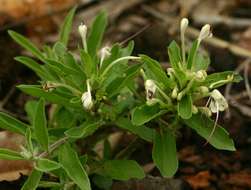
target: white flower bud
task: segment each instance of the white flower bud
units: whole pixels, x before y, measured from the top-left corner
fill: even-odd
[[[85,50],[87,51],[87,40],[86,42],[87,38],[87,26],[81,23],[81,25],[79,25],[78,29],[80,36],[81,36],[83,45]]]
[[[199,43],[204,39],[205,39],[212,36],[211,29],[210,31],[210,26],[211,25],[207,24],[203,26],[200,32],[198,39]]]
[[[79,24],[78,30],[80,35],[82,39],[86,39],[87,31],[87,26],[82,23],[81,24],[80,26]]]
[[[157,87],[154,81],[149,79],[145,81],[145,85],[146,95],[147,100],[152,99],[156,91]]]
[[[91,94],[91,90],[89,82],[89,80],[87,80],[87,91],[83,93],[81,99],[83,106],[86,110],[91,110],[93,106],[92,96]]]
[[[209,91],[208,87],[204,86],[201,86],[198,88],[201,94],[207,94]]]
[[[211,97],[212,99],[209,106],[210,110],[214,113],[217,113],[219,111],[223,111],[227,109],[228,108],[228,104],[224,96],[216,89],[214,89],[211,93]]]
[[[101,67],[104,60],[111,55],[110,48],[111,47],[106,46],[104,47],[100,50],[100,67]]]
[[[187,18],[183,18],[180,23],[180,31],[183,36],[184,34],[186,29],[187,29],[189,22]]]
[[[207,75],[207,74],[204,70],[200,70],[195,73],[196,80],[200,81],[204,81],[206,79]]]
[[[81,99],[82,101],[83,106],[86,110],[90,110],[93,106],[93,103],[91,93],[87,92],[84,92],[82,95]]]

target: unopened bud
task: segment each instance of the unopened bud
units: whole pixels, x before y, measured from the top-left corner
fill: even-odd
[[[207,76],[207,75],[206,71],[202,70],[200,70],[196,72],[195,75],[197,81],[201,81],[201,82],[205,80]]]
[[[91,110],[93,106],[92,96],[91,93],[91,88],[89,82],[89,80],[87,80],[87,91],[83,93],[81,99],[83,106],[86,110]]]
[[[187,29],[189,22],[187,18],[183,18],[180,23],[180,31],[183,36],[184,34],[186,29]]]
[[[87,40],[86,42],[87,38],[87,26],[81,23],[81,25],[79,25],[78,29],[80,36],[81,36],[83,45],[85,50],[87,51]]]
[[[207,38],[212,36],[211,29],[210,31],[210,26],[211,25],[207,24],[203,26],[200,32],[198,39],[199,43],[203,40]]]
[[[102,66],[103,61],[108,57],[111,55],[110,48],[107,46],[103,47],[100,51],[100,66]]]

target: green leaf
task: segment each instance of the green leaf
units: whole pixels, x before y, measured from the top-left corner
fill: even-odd
[[[91,29],[90,34],[87,41],[88,49],[88,53],[89,53],[91,57],[95,57],[97,52],[100,47],[104,32],[107,25],[107,16],[106,12],[101,12],[95,19],[92,25]]]
[[[154,80],[161,84],[163,84],[165,88],[170,89],[174,87],[174,83],[172,82],[170,78],[167,77],[167,75],[161,67],[160,63],[153,59],[145,55],[140,55],[141,58],[144,64],[143,68],[144,67],[146,71],[146,73],[150,76],[148,76],[149,78]]]
[[[168,49],[168,53],[170,61],[170,63],[173,69],[176,70],[180,70],[179,62],[180,64],[181,62],[181,55],[180,51],[181,52],[179,47],[177,43],[174,41],[172,41],[169,46]]]
[[[185,86],[187,79],[185,71],[184,71],[185,69],[182,64],[180,52],[180,49],[178,45],[174,40],[169,46],[168,48],[168,52],[170,63],[175,72],[175,76],[178,80],[181,89],[182,88]]]
[[[38,185],[43,173],[39,171],[35,170],[34,169],[22,187],[21,190],[36,190],[38,186]]]
[[[14,151],[9,149],[1,148],[0,149],[0,159],[7,160],[24,160],[24,159],[19,152]]]
[[[59,151],[59,161],[66,172],[69,178],[73,180],[74,183],[78,185],[78,187],[82,190],[91,190],[91,188],[88,176],[80,161],[76,152],[71,148],[69,144],[66,144],[62,146]]]
[[[242,77],[238,74],[233,71],[225,71],[223,72],[215,73],[208,75],[203,83],[204,86],[208,86],[208,88],[211,84],[215,83],[217,83],[219,84],[215,85],[214,84],[214,88],[217,88],[227,83],[233,82],[236,83],[240,82],[242,79]],[[233,80],[231,81],[227,81],[227,80],[229,76],[233,76]],[[222,81],[226,80],[226,82],[224,82],[219,83],[217,82],[224,80]]]
[[[191,95],[187,95],[189,94],[185,95],[179,102],[178,100],[178,113],[181,118],[185,119],[189,119],[192,115],[192,105],[193,107]]]
[[[92,134],[100,127],[102,123],[101,121],[98,121],[93,123],[87,122],[83,123],[82,125],[78,127],[74,127],[66,131],[65,134],[66,135],[69,137],[74,138],[84,138]]]
[[[140,68],[141,68],[141,64],[137,64],[130,66],[125,72],[125,77],[122,77],[114,79],[111,83],[107,88],[106,90],[108,95],[108,97],[112,97],[117,94],[120,93],[121,90],[130,84],[136,76],[137,75]]]
[[[130,179],[133,178],[141,179],[145,177],[145,175],[143,169],[138,165],[136,161],[132,160],[108,160],[104,162],[102,174],[110,177],[113,179],[120,180],[125,180],[125,181]]]
[[[46,72],[42,65],[41,65],[35,61],[31,58],[23,56],[18,56],[20,57],[15,57],[15,60],[23,64],[32,70],[42,79],[46,80],[51,79],[50,77]]]
[[[27,114],[28,118],[31,124],[32,123],[33,123],[34,118],[35,114],[36,107],[37,105],[37,101],[33,100],[30,100],[26,102],[25,105],[25,110]]]
[[[32,140],[32,136],[31,129],[29,128],[27,128],[25,136],[26,141],[26,145],[29,152],[33,152],[34,150]]]
[[[93,73],[96,67],[96,66],[90,55],[91,54],[86,53],[84,50],[80,50],[80,54],[81,60],[83,64],[84,70],[87,77],[91,77],[91,76]]]
[[[205,70],[205,71],[207,70],[209,65],[210,65],[210,58],[208,56],[204,56],[200,54],[197,54],[195,61],[193,65],[193,66],[192,70],[194,71]]]
[[[59,58],[63,58],[67,51],[67,50],[65,46],[62,42],[56,42],[53,46],[53,51],[54,55],[55,55]]]
[[[61,29],[60,32],[59,36],[60,42],[64,44],[65,46],[66,47],[68,43],[69,36],[71,31],[72,25],[72,23],[76,9],[76,5],[74,8],[72,8],[66,17],[63,24]]]
[[[34,127],[34,131],[36,138],[37,141],[41,146],[44,150],[48,150],[49,141],[48,137],[47,122],[45,112],[45,102],[43,98],[41,98],[37,104],[36,110],[35,113],[34,121],[33,125]]]
[[[137,126],[133,125],[131,121],[129,119],[121,117],[122,118],[117,119],[116,121],[116,125],[121,128],[129,131],[134,134],[139,136],[141,138],[149,142],[152,142],[155,134],[155,130],[152,129],[144,126]]]
[[[159,109],[159,105],[156,104],[152,106],[145,105],[139,106],[141,107],[136,107],[132,112],[132,123],[137,126],[142,125],[159,116],[167,112],[165,110],[161,110]]]
[[[28,39],[22,35],[14,31],[9,30],[8,32],[9,34],[12,38],[14,40],[21,46],[32,53],[33,55],[39,59],[44,62],[44,56],[40,50]]]
[[[209,140],[208,138],[212,132],[214,124],[214,121],[208,118],[201,114],[195,114],[197,115],[193,115],[190,119],[184,121],[187,126],[195,130],[199,135],[208,140],[210,144],[214,147],[218,149],[223,150],[235,151],[235,148],[233,140],[230,138],[228,133],[225,129],[218,125],[217,126],[213,134]]]
[[[53,67],[50,68],[54,69],[56,68],[55,72],[58,72],[59,70],[59,74],[62,75],[62,72],[68,75],[75,75],[79,74],[79,72],[66,65],[54,60],[46,59],[47,64]]]
[[[12,132],[17,133],[24,135],[25,135],[26,131],[26,128],[29,127],[28,125],[20,121],[5,113],[1,112],[0,113],[0,128],[5,129]]]
[[[35,168],[39,171],[44,172],[49,172],[60,168],[61,166],[60,164],[54,161],[43,158],[39,158],[36,162]]]
[[[194,67],[194,64],[193,66],[196,56],[197,56],[197,52],[198,40],[195,40],[193,43],[191,48],[189,52],[187,64],[187,69],[190,69]]]
[[[60,94],[55,90],[51,92],[48,92],[42,89],[40,85],[18,85],[17,87],[22,91],[30,95],[37,97],[45,98],[48,101],[52,103],[58,104],[62,105],[76,108],[80,108],[82,106],[80,105],[71,103],[69,98]]]
[[[178,162],[176,148],[176,143],[175,138],[171,131],[169,129],[165,129],[165,131],[161,131],[160,133],[156,133],[154,140],[152,154],[153,160],[157,167],[160,171],[163,177],[172,177],[176,172],[178,168]]]

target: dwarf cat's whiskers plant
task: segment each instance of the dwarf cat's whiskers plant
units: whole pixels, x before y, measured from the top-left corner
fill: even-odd
[[[102,12],[95,19],[90,28],[82,24],[78,28],[82,45],[77,50],[80,56],[73,54],[67,47],[73,16],[76,9],[72,9],[65,20],[59,36],[59,41],[52,46],[44,46],[43,51],[39,49],[25,37],[13,31],[9,31],[10,36],[20,45],[33,54],[34,58],[23,56],[16,57],[15,59],[28,67],[36,73],[41,80],[35,85],[17,85],[20,90],[39,99],[26,102],[25,110],[29,119],[29,123],[22,122],[0,111],[0,127],[25,136],[26,142],[23,146],[21,152],[0,148],[0,159],[19,160],[28,160],[33,163],[34,167],[32,172],[23,186],[21,190],[33,190],[39,187],[49,187],[53,190],[72,189],[91,190],[90,178],[96,186],[105,189],[111,189],[112,180],[127,180],[131,178],[143,178],[145,174],[141,167],[133,160],[129,160],[132,151],[121,151],[117,153],[113,151],[108,139],[114,128],[127,131],[148,142],[153,144],[152,158],[163,176],[170,177],[174,175],[178,167],[178,162],[176,148],[176,133],[182,126],[187,126],[194,130],[216,148],[231,151],[235,150],[233,142],[225,130],[210,118],[213,113],[219,115],[219,111],[224,111],[228,106],[226,100],[216,88],[230,82],[239,82],[242,77],[230,71],[208,75],[206,71],[209,64],[209,59],[198,52],[201,41],[211,35],[209,24],[203,27],[199,37],[193,44],[190,50],[186,53],[185,32],[189,22],[186,18],[181,21],[181,50],[175,41],[168,46],[168,53],[171,67],[165,72],[158,62],[145,55],[131,56],[135,44],[131,41],[125,48],[118,44],[101,48],[102,40],[107,23],[106,13]],[[135,79],[141,75],[144,80],[145,94],[141,92],[140,84]],[[103,156],[95,151],[95,146],[99,143],[104,143]],[[52,105],[47,117],[45,106],[46,101]],[[76,143],[78,139],[84,147],[80,154]],[[208,103],[204,106],[200,104],[201,99],[209,99]],[[54,175],[54,179],[44,178],[44,174]],[[133,145],[129,144],[124,150],[130,149]],[[135,61],[128,65],[129,60]],[[80,61],[74,58],[80,57]]]

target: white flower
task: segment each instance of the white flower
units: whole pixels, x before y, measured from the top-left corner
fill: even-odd
[[[87,51],[87,42],[86,41],[87,37],[86,39],[87,35],[87,26],[82,23],[80,24],[82,25],[79,25],[78,29],[80,36],[81,36],[83,45],[85,50]]]
[[[183,36],[184,34],[186,29],[187,29],[189,22],[187,18],[183,18],[180,23],[180,31]]]
[[[104,60],[111,55],[110,48],[111,47],[106,46],[104,47],[100,50],[100,67],[101,67]]]
[[[146,95],[147,100],[148,100],[152,99],[156,91],[157,87],[153,80],[152,80],[149,79],[145,81],[145,85]]]
[[[81,99],[83,106],[86,110],[91,110],[93,106],[92,96],[91,94],[91,90],[89,82],[89,80],[87,80],[87,91],[83,93]]]
[[[212,36],[211,29],[210,31],[210,26],[211,25],[207,24],[203,26],[200,32],[198,39],[199,43],[204,39],[205,39]]]
[[[217,113],[219,111],[223,111],[227,109],[228,108],[228,104],[226,100],[222,94],[217,90],[216,89],[211,92],[211,96],[212,100],[211,99],[209,107],[212,112],[213,113]]]

